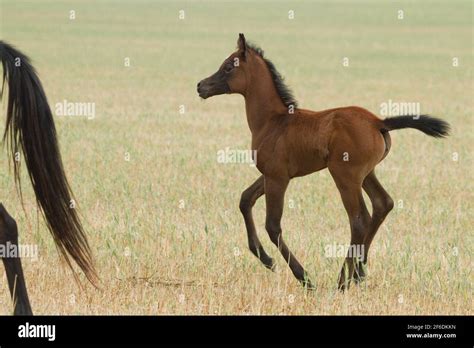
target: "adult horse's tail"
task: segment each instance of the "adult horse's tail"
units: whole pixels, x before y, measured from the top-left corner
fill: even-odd
[[[97,279],[88,242],[76,210],[70,207],[73,196],[64,171],[57,141],[56,131],[51,110],[48,103],[41,83],[27,56],[0,40],[0,57],[3,67],[3,80],[0,98],[4,95],[6,80],[8,84],[8,97],[6,127],[3,139],[6,143],[13,157],[15,179],[21,194],[19,161],[15,160],[16,155],[21,148],[38,204],[46,221],[48,227],[61,254],[72,269],[71,258],[76,262],[91,283],[95,284]]]

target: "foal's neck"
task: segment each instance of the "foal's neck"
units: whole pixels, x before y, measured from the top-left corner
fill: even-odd
[[[247,89],[244,95],[248,125],[252,133],[253,138],[258,137],[266,130],[266,127],[272,120],[288,113],[288,110],[282,101],[278,93],[268,68],[263,60],[254,56],[255,62],[253,65],[252,70],[247,77],[248,85]]]

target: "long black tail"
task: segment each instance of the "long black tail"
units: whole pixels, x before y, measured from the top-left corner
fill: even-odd
[[[71,202],[73,195],[65,175],[57,141],[56,131],[51,111],[41,83],[35,70],[26,56],[5,42],[0,41],[0,57],[3,67],[3,78],[1,98],[5,90],[5,82],[8,82],[8,98],[6,127],[3,139],[6,143],[13,157],[15,180],[21,192],[19,162],[15,160],[15,155],[21,148],[38,204],[46,221],[48,227],[61,254],[72,269],[70,256],[83,271],[90,282],[94,284],[97,279],[88,242],[79,218],[75,209],[71,208]]]
[[[413,128],[421,131],[428,135],[439,138],[449,135],[450,125],[446,121],[427,115],[422,115],[418,116],[399,116],[387,118],[383,120],[384,128],[382,129],[387,131],[406,128]]]

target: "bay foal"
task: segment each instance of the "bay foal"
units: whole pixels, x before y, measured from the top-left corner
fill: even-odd
[[[307,288],[314,288],[305,270],[289,249],[282,237],[281,219],[283,212],[285,192],[291,179],[327,168],[335,181],[349,218],[351,233],[351,246],[340,273],[338,284],[341,291],[348,287],[352,279],[358,281],[364,277],[364,270],[370,245],[380,225],[393,207],[393,201],[377,179],[373,168],[388,155],[391,144],[389,131],[404,128],[415,128],[433,137],[442,137],[448,134],[449,126],[446,122],[429,116],[399,116],[382,120],[370,112],[360,107],[342,107],[317,112],[298,108],[295,99],[272,63],[265,58],[261,49],[246,43],[244,35],[239,34],[238,49],[225,60],[216,73],[198,83],[197,90],[200,96],[205,99],[220,94],[238,93],[244,96],[248,124],[252,134],[252,149],[257,151],[257,168],[263,174],[241,194],[240,208],[245,221],[250,249],[268,269],[274,269],[274,263],[262,246],[257,236],[252,214],[252,208],[259,197],[266,195],[266,229],[272,242],[277,246],[296,278]],[[366,191],[372,203],[373,211],[371,216],[364,203],[362,188]],[[363,246],[363,255],[355,255],[351,252],[359,246]]]

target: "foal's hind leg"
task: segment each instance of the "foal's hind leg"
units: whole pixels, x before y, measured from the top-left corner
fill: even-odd
[[[262,175],[249,187],[242,193],[240,204],[240,209],[244,218],[248,237],[249,248],[254,255],[268,268],[272,270],[274,269],[274,262],[272,258],[267,255],[257,235],[252,213],[252,209],[257,199],[264,194],[264,177]]]
[[[17,257],[3,257],[2,259],[6,271],[8,283],[14,306],[14,315],[32,315],[32,312],[27,293],[20,257],[17,254]],[[0,202],[0,244],[8,248],[12,247],[18,249],[18,234],[15,220],[11,217]]]
[[[365,249],[364,241],[368,232],[371,220],[370,216],[365,204],[362,193],[362,184],[356,177],[346,170],[333,170],[329,169],[334,179],[340,193],[345,208],[349,218],[351,231],[351,241],[347,256],[341,270],[338,282],[339,289],[343,290],[348,288],[352,279],[357,279],[359,268],[358,264],[363,256],[363,252],[361,253],[361,249]]]
[[[362,279],[365,275],[364,269],[367,262],[368,252],[374,237],[385,218],[392,209],[393,209],[394,203],[392,199],[382,186],[375,175],[374,170],[368,174],[363,183],[363,187],[370,199],[372,203],[373,210],[371,220],[370,227],[364,241],[364,257],[361,263],[359,263],[359,275]]]
[[[266,176],[265,179],[266,215],[266,228],[270,238],[275,245],[277,246],[296,278],[308,289],[314,289],[313,285],[309,279],[307,273],[290,250],[282,238],[281,219],[283,211],[284,201],[284,195],[290,179],[275,179]]]

